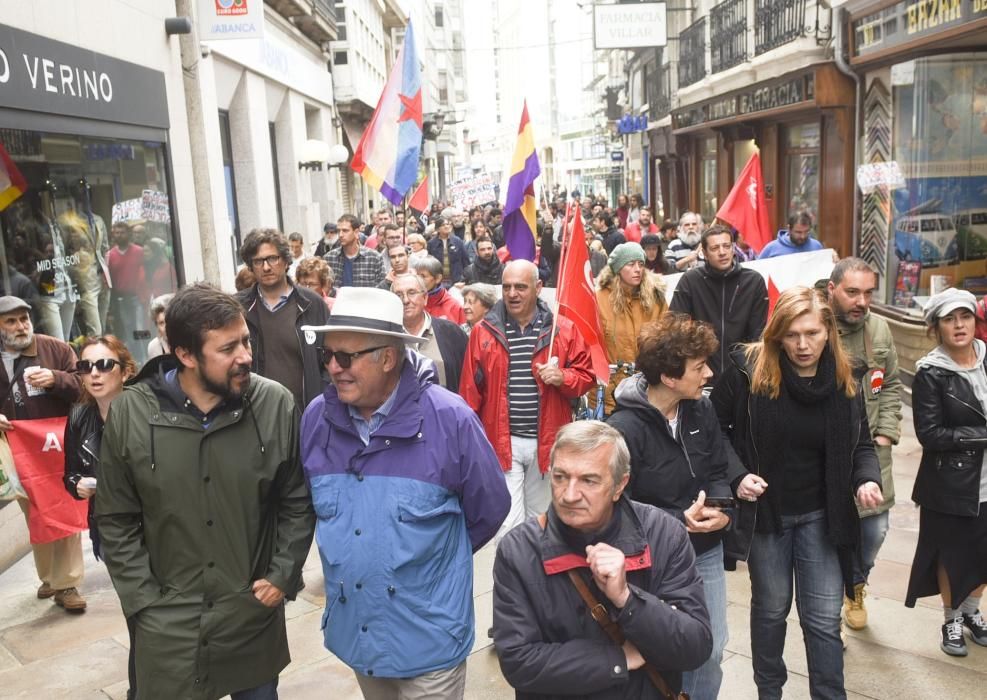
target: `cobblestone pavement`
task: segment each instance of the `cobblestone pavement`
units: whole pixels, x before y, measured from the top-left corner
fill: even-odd
[[[925,599],[912,611],[903,606],[908,571],[917,536],[918,512],[908,499],[921,451],[913,435],[910,409],[905,409],[903,441],[894,449],[896,489],[900,499],[892,512],[891,529],[872,577],[867,605],[871,621],[866,631],[850,632],[846,661],[846,684],[850,698],[968,699],[983,697],[987,683],[987,650],[971,643],[969,656],[964,659],[948,657],[937,648],[942,615],[936,599]],[[30,555],[0,575],[0,696],[7,698],[124,699],[126,692],[127,631],[107,571],[86,552],[87,576],[83,589],[90,605],[85,615],[71,616],[49,602],[34,598],[37,583]],[[287,605],[288,633],[293,661],[281,676],[280,696],[288,700],[360,698],[352,673],[323,648],[319,628],[324,601],[318,556],[313,547],[305,572],[307,586],[298,600]],[[513,698],[513,693],[503,678],[485,630],[490,626],[493,549],[488,546],[475,557],[476,642],[468,665],[467,698],[479,700]],[[728,573],[728,612],[730,636],[723,665],[725,674],[721,699],[756,698],[751,672],[749,627],[749,582],[742,564],[736,573]],[[805,656],[796,615],[793,609],[785,655],[790,675],[785,698],[809,698]]]

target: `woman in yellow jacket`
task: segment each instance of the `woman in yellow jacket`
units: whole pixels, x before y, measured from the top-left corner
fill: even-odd
[[[597,280],[597,304],[608,357],[610,364],[634,363],[638,353],[637,339],[642,326],[661,317],[668,307],[661,278],[645,269],[646,256],[642,247],[638,243],[628,242],[616,246],[608,258],[608,264],[601,272]],[[619,368],[612,376],[605,392],[605,411],[608,416],[615,408],[613,393],[619,383],[633,373]]]

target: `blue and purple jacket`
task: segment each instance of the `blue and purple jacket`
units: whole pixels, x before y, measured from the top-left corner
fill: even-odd
[[[455,667],[467,657],[474,640],[472,553],[492,538],[507,515],[510,501],[502,468],[475,414],[460,397],[436,385],[433,365],[409,349],[392,409],[365,447],[332,384],[308,406],[302,418],[301,456],[317,516],[316,536],[324,574],[327,602],[322,621],[325,647],[360,674],[389,678],[406,678]]]

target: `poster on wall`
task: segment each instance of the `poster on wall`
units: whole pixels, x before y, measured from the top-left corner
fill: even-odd
[[[913,305],[913,297],[917,294],[922,264],[920,262],[912,261],[901,261],[898,266],[893,301],[893,305],[907,308]]]
[[[899,261],[920,261],[925,268],[963,264],[956,283],[964,276],[987,273],[987,263],[965,265],[969,261],[987,261],[987,60],[976,54],[959,54],[917,60],[910,80],[897,80],[894,91],[894,141],[895,155],[905,179],[905,186],[893,192],[894,252]]]

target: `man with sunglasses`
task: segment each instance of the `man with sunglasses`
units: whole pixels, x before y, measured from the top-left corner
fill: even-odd
[[[406,346],[419,344],[422,338],[405,332],[401,299],[382,289],[341,288],[327,324],[304,329],[325,335],[320,351],[333,384],[304,411],[300,452],[318,520],[316,530],[326,589],[326,610],[322,622],[325,647],[353,669],[365,697],[462,699],[464,693],[467,657],[474,642],[472,554],[492,538],[507,513],[510,500],[497,459],[474,413],[457,397],[436,383],[433,363]]]
[[[0,411],[0,433],[14,429],[10,419],[37,419],[67,416],[72,405],[79,397],[81,385],[75,373],[75,355],[70,346],[60,339],[35,333],[30,317],[31,306],[17,296],[2,296],[0,300]],[[85,576],[80,532],[51,542],[32,545],[37,574],[42,583],[37,592],[38,599],[49,599],[69,612],[80,612],[86,610],[86,601],[77,591]],[[24,499],[17,499],[27,521],[33,504]]]
[[[279,673],[289,662],[284,603],[300,590],[302,568],[310,550],[315,518],[299,459],[299,414],[292,394],[277,382],[252,374],[250,333],[238,300],[202,282],[179,289],[166,310],[166,331],[173,353],[152,359],[114,401],[101,439],[99,489],[95,509],[105,563],[134,636],[136,684],[140,698],[219,698],[230,694],[233,700],[276,700]]]
[[[292,259],[290,248],[284,234],[274,229],[254,229],[247,237],[240,251],[241,259],[252,271],[257,281],[253,286],[240,292],[237,297],[243,307],[250,332],[253,352],[253,371],[262,376],[274,379],[290,390],[294,396],[300,411],[324,389],[322,370],[313,346],[306,342],[300,329],[302,325],[324,323],[328,315],[326,304],[318,294],[303,286],[294,284],[287,273]]]

